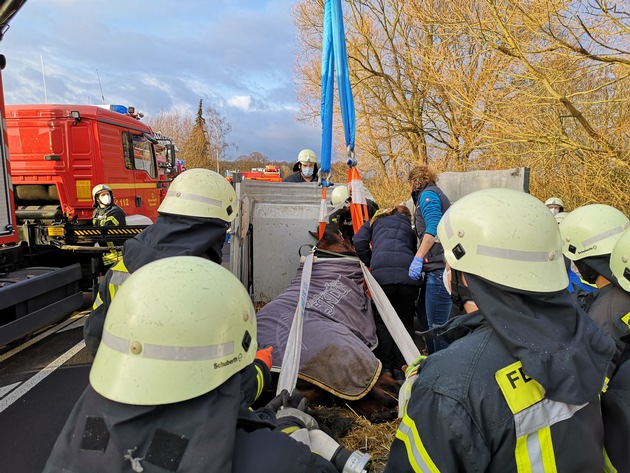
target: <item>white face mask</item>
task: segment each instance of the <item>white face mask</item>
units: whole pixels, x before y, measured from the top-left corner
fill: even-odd
[[[450,281],[449,278],[450,280],[451,271],[445,268],[444,272],[443,273],[443,282],[444,286],[449,294],[449,296],[452,292]]]
[[[107,206],[111,204],[112,202],[111,195],[108,193],[104,193],[100,195],[99,194],[98,199],[99,201],[102,205]]]
[[[557,208],[550,208],[551,213],[555,216],[556,215],[559,213],[559,209]]]
[[[314,167],[302,167],[302,174],[306,177],[310,177],[313,175],[314,171]]]

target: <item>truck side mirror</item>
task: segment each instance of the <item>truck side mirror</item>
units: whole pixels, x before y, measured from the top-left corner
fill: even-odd
[[[166,157],[167,175],[170,177],[175,177],[176,171],[177,170],[176,163],[176,146],[172,143],[166,144]]]

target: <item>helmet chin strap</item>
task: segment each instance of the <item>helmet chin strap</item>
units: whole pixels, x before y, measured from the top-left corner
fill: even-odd
[[[473,301],[472,295],[469,288],[463,283],[463,278],[461,272],[452,268],[451,269],[451,294],[450,296],[454,304],[462,311],[464,310],[464,306],[466,302]]]

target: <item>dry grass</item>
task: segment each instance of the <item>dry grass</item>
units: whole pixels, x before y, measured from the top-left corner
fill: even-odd
[[[320,407],[316,409],[318,413],[317,418],[321,419],[322,415],[332,418],[350,419],[352,423],[348,432],[337,440],[348,450],[353,451],[358,450],[362,452],[366,452],[372,455],[372,471],[378,473],[383,472],[387,461],[391,444],[400,421],[398,419],[393,421],[378,424],[369,422],[366,418],[360,416],[348,407]]]

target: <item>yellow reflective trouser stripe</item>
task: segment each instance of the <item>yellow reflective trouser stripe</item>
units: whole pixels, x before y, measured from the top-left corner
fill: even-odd
[[[533,433],[517,438],[516,444],[515,455],[518,473],[557,473],[557,471],[550,427],[545,427]]]
[[[618,471],[614,466],[611,461],[606,451],[605,448],[603,452],[605,461],[604,468],[604,473],[618,473]]]
[[[423,444],[418,432],[414,421],[409,416],[405,415],[402,420],[395,436],[405,444],[409,462],[414,472],[419,473],[439,473],[439,470],[434,463]]]
[[[262,393],[262,391],[264,387],[264,376],[262,371],[259,366],[255,366],[257,374],[256,373],[257,385],[257,391],[255,399],[258,399]]]

